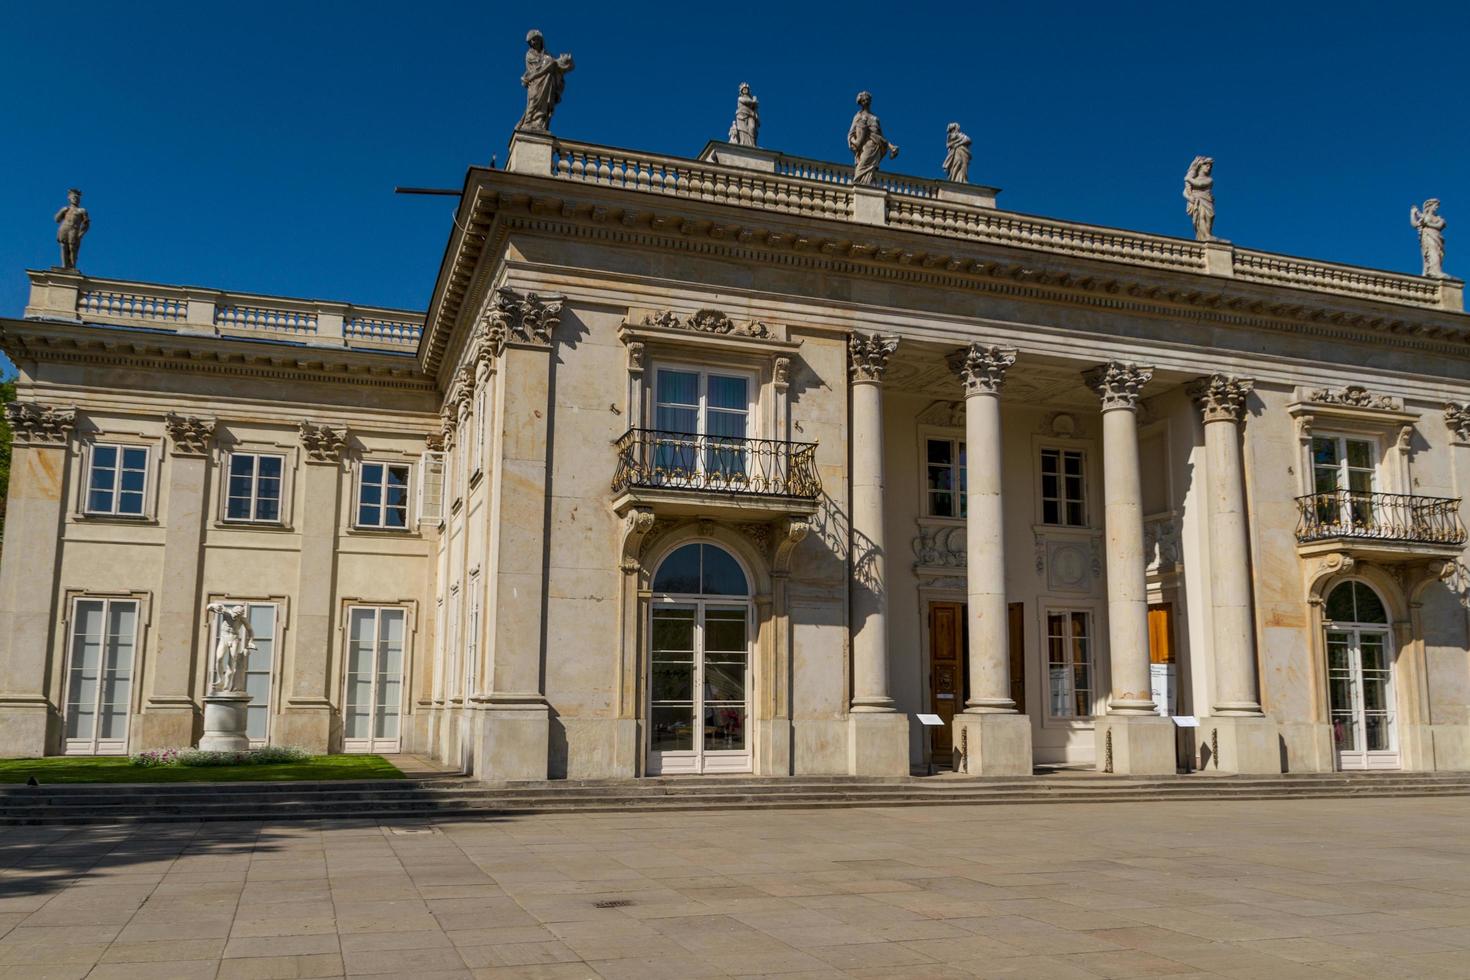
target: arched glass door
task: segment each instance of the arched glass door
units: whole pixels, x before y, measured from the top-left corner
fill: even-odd
[[[730,554],[714,544],[696,543],[678,548],[661,563],[654,577],[649,629],[649,775],[752,771],[748,726],[750,699],[750,586],[744,570]]]
[[[1377,594],[1363,582],[1352,581],[1340,584],[1330,593],[1324,610],[1330,717],[1340,770],[1399,769],[1391,637],[1386,608]]]

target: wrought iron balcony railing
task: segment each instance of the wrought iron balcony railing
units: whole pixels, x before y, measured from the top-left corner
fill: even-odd
[[[819,496],[821,484],[815,462],[815,444],[766,439],[750,439],[635,428],[624,434],[616,443],[618,459],[612,487],[614,493],[634,488],[675,489],[756,495],[772,495],[811,500]]]
[[[1341,538],[1443,545],[1463,545],[1468,535],[1459,515],[1460,500],[1402,494],[1336,491],[1297,497],[1299,522],[1296,534],[1298,542],[1305,543],[1332,538]]]

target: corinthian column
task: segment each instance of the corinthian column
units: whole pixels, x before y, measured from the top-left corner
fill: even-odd
[[[949,361],[964,387],[966,410],[966,482],[967,596],[969,691],[965,711],[954,719],[955,770],[978,775],[1029,775],[1032,769],[1030,720],[1020,716],[1010,694],[1008,616],[1005,578],[1004,531],[1005,526],[1001,479],[1002,437],[999,394],[1005,375],[1016,359],[1015,349],[975,344],[952,355]]]
[[[1247,510],[1240,436],[1252,380],[1216,374],[1192,382],[1188,391],[1202,413],[1205,440],[1211,582],[1212,633],[1215,697],[1209,722],[1219,754],[1210,763],[1215,768],[1240,772],[1281,772],[1276,725],[1264,718],[1259,697]]]
[[[853,694],[850,717],[849,768],[853,774],[908,774],[907,717],[895,713],[888,686],[883,500],[883,429],[882,384],[888,360],[899,342],[894,337],[854,334],[849,337],[851,396],[851,565],[850,600]]]
[[[1159,716],[1151,695],[1146,581],[1137,418],[1140,389],[1152,378],[1152,368],[1112,360],[1083,374],[1085,383],[1101,398],[1103,439],[1105,545],[1111,692],[1107,715],[1097,723],[1098,767],[1121,773],[1172,773],[1176,768],[1172,723]]]

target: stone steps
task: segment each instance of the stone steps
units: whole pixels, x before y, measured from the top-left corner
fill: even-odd
[[[1200,775],[1145,778],[1080,775],[982,779],[821,777],[608,780],[523,782],[493,785],[455,779],[291,783],[54,785],[0,787],[0,825],[70,825],[107,823],[345,819],[371,822],[431,818],[468,818],[531,813],[687,811],[883,806],[1258,800],[1357,797],[1417,797],[1470,796],[1470,773],[1325,774],[1250,777]]]

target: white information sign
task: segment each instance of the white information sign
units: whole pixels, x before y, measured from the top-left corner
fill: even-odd
[[[1176,716],[1170,717],[1176,727],[1185,728],[1195,728],[1199,727],[1199,719],[1194,716]]]
[[[946,724],[938,715],[921,713],[916,715],[921,724],[932,727],[942,727]]]

